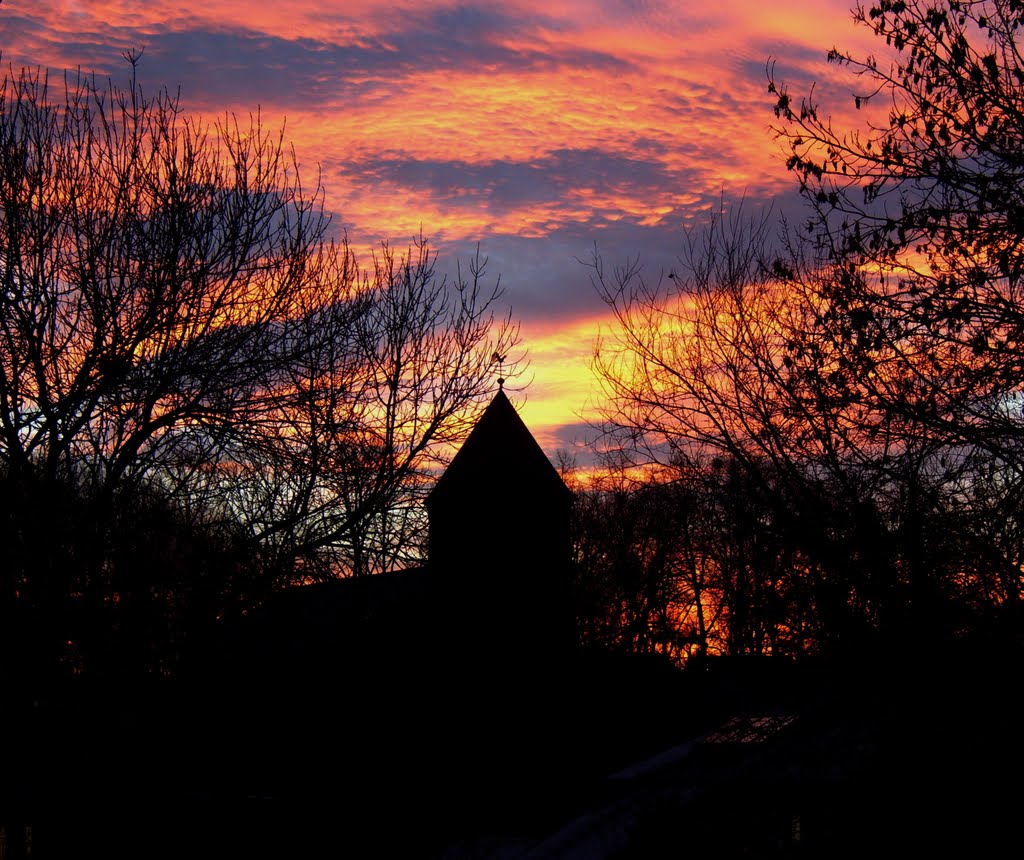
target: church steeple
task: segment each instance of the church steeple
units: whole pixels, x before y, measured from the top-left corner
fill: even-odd
[[[498,381],[499,389],[458,452],[429,495],[426,502],[432,525],[436,514],[443,516],[447,505],[459,506],[460,500],[472,504],[475,497],[490,495],[513,501],[526,496],[535,503],[567,504],[571,502],[571,494],[558,473],[517,412]]]
[[[425,501],[429,516],[429,563],[434,573],[450,584],[453,609],[464,617],[476,618],[493,636],[517,643],[514,648],[523,651],[523,636],[528,633],[533,646],[546,649],[557,639],[564,643],[573,623],[568,603],[571,554],[570,518],[573,496],[501,387]]]

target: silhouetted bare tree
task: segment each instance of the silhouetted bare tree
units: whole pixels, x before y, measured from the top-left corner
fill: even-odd
[[[811,614],[800,601],[790,601],[794,585],[792,554],[774,526],[770,509],[745,480],[745,474],[720,459],[676,461],[655,472],[613,468],[576,491],[576,567],[581,630],[587,643],[629,652],[660,653],[679,663],[712,655],[796,654],[810,648],[816,639],[807,632]]]
[[[1014,619],[1021,586],[1021,557],[1014,538],[1022,474],[1020,404],[1022,374],[1020,294],[1022,215],[1021,107],[1024,69],[1017,39],[1024,7],[994,0],[884,1],[856,8],[854,15],[892,48],[891,62],[830,51],[828,59],[855,72],[854,106],[866,117],[863,127],[838,124],[809,96],[797,102],[768,68],[780,135],[810,208],[805,231],[779,231],[783,244],[769,251],[765,224],[716,217],[706,232],[687,235],[682,278],[646,283],[637,261],[607,275],[595,255],[595,282],[619,321],[618,337],[599,344],[594,365],[610,393],[609,430],[651,460],[665,464],[711,453],[740,470],[747,492],[769,502],[769,517],[788,543],[818,624],[815,637],[858,642],[871,630],[927,648],[939,641],[933,634],[979,630],[1000,614]]]
[[[128,607],[129,568],[140,568],[142,556],[113,546],[127,535],[117,525],[133,507],[167,506],[177,521],[229,541],[248,576],[225,573],[213,612],[299,579],[375,572],[415,554],[420,528],[417,504],[434,467],[462,432],[491,384],[493,354],[510,355],[519,337],[508,315],[496,317],[501,285],[486,286],[480,257],[453,281],[436,274],[434,255],[420,238],[403,254],[386,245],[369,268],[360,267],[345,240],[332,240],[320,179],[305,185],[282,131],[267,130],[258,114],[208,124],[186,115],[173,94],[145,95],[134,81],[124,90],[80,73],[55,85],[37,70],[10,71],[0,84],[0,465],[9,498],[3,536],[13,562],[0,572],[0,619],[66,616],[73,606],[97,618],[104,606]],[[67,539],[48,544],[26,517],[49,517],[47,499],[74,515]],[[74,641],[66,632],[52,637],[55,643]]]
[[[794,275],[796,263],[777,264],[767,251],[765,221],[748,222],[716,216],[706,231],[690,233],[678,275],[649,285],[635,264],[605,277],[600,259],[595,260],[595,282],[620,323],[616,335],[597,344],[594,365],[610,396],[605,430],[616,442],[661,469],[661,481],[671,480],[678,465],[720,460],[730,480],[719,484],[716,502],[733,532],[703,549],[719,548],[720,583],[732,628],[724,640],[730,653],[798,652],[844,649],[873,639],[928,641],[931,624],[948,632],[964,621],[951,618],[951,606],[978,601],[976,585],[963,577],[964,551],[974,537],[955,524],[966,508],[962,489],[981,478],[985,462],[935,433],[911,411],[892,413],[869,396],[840,343],[818,331],[826,302],[817,270]]]
[[[937,559],[926,550],[950,527],[961,536],[961,548],[947,544],[942,551],[957,557],[965,573],[949,572],[958,581],[973,581],[981,558],[999,586],[989,593],[989,604],[1013,607],[1019,602],[1021,555],[987,527],[958,529],[957,524],[1012,523],[1024,475],[1020,407],[1024,365],[1021,302],[1022,239],[1024,235],[1024,123],[1024,64],[1018,43],[1024,10],[1019,4],[989,0],[884,2],[856,6],[855,18],[891,47],[888,61],[831,51],[828,60],[856,73],[855,107],[872,116],[861,127],[834,122],[811,96],[797,102],[769,72],[769,89],[776,94],[777,129],[810,207],[811,268],[795,265],[789,273],[809,287],[818,304],[811,339],[842,359],[835,395],[855,399],[876,412],[879,430],[897,426],[896,445],[917,450],[917,477],[896,479],[907,494],[904,527],[931,510],[945,525],[918,543],[917,580],[933,574]],[[977,594],[961,594],[972,605]]]

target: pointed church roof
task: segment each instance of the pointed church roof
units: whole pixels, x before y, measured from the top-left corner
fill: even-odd
[[[499,494],[503,488],[518,491],[528,490],[562,495],[567,498],[572,497],[570,491],[503,391],[499,389],[457,453],[430,493],[426,501],[428,506],[467,486],[492,486]]]

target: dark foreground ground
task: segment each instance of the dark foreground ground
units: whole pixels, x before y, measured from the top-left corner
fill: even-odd
[[[861,857],[901,850],[998,857],[1019,840],[1022,750],[1019,662],[1014,655],[942,655],[930,661],[890,661],[883,668],[852,665],[805,667],[733,664],[676,674],[647,661],[579,657],[532,673],[506,673],[500,678],[437,674],[387,680],[297,676],[270,680],[221,678],[185,689],[74,691],[5,712],[0,857],[275,857],[533,858],[790,857]]]

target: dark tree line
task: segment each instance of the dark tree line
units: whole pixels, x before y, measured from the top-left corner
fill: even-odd
[[[603,446],[649,468],[638,488],[596,489],[584,504],[582,551],[598,553],[604,565],[596,599],[615,608],[590,629],[622,647],[730,654],[951,653],[971,639],[989,638],[1006,648],[1020,636],[1022,432],[1021,279],[1024,184],[1024,62],[1018,45],[1024,4],[999,0],[885,0],[855,9],[855,17],[889,45],[892,63],[830,51],[828,59],[854,71],[852,101],[866,118],[862,127],[842,127],[810,96],[797,100],[768,67],[779,137],[807,204],[807,220],[795,226],[730,210],[715,213],[706,228],[689,233],[678,273],[650,282],[636,260],[610,272],[595,254],[594,283],[620,322],[617,335],[596,345],[594,364],[610,398]],[[694,588],[694,559],[700,559],[705,578]]]
[[[477,258],[451,282],[435,272],[435,255],[421,238],[404,251],[384,245],[368,267],[357,261],[344,238],[333,238],[320,180],[300,177],[295,155],[279,131],[268,129],[257,115],[207,124],[185,114],[176,95],[143,93],[133,79],[125,90],[79,73],[56,83],[37,71],[11,69],[0,84],[0,485],[2,496],[0,588],[0,682],[113,671],[136,675],[172,673],[185,636],[257,602],[273,589],[302,581],[378,572],[421,557],[425,531],[419,503],[438,465],[466,431],[491,383],[493,354],[509,355],[519,337],[509,317],[497,315],[501,288],[485,284],[485,261]]]
[[[651,283],[636,261],[610,272],[595,255],[593,280],[621,326],[595,350],[595,367],[609,394],[604,446],[619,458],[606,482],[579,492],[576,547],[583,637],[603,645],[687,658],[711,654],[810,654],[914,647],[937,650],[982,632],[1016,631],[1022,567],[1021,276],[1024,67],[1017,43],[1024,7],[1015,0],[885,0],[854,12],[892,50],[892,62],[829,52],[829,60],[851,70],[864,126],[843,130],[810,96],[796,99],[768,66],[777,133],[808,206],[806,223],[793,226],[724,211],[687,237],[678,272]],[[482,259],[448,283],[423,240],[403,252],[385,246],[367,267],[332,233],[319,181],[304,185],[287,142],[255,117],[204,124],[184,114],[176,98],[74,76],[55,86],[39,73],[10,71],[0,86],[0,475],[3,486],[0,616],[4,679],[96,671],[171,672],[184,636],[291,583],[387,570],[421,557],[424,522],[420,502],[445,451],[464,434],[490,382],[492,357],[515,348],[516,327],[495,313],[501,289],[486,286]]]

